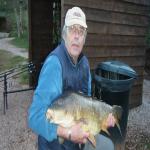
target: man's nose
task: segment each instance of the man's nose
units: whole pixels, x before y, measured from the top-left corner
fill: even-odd
[[[79,31],[77,29],[74,35],[74,36],[77,40],[79,37]]]

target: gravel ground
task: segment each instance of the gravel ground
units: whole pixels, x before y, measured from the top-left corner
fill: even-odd
[[[8,110],[6,110],[6,114],[4,116],[3,111],[3,101],[2,88],[0,88],[0,138],[0,150],[36,150],[36,136],[32,133],[30,129],[28,128],[26,119],[27,117],[27,111],[29,104],[30,104],[33,93],[33,91],[30,91],[18,93],[9,94],[8,97]],[[13,82],[13,87],[14,85],[16,89],[27,88],[16,84],[18,83],[14,81]],[[15,89],[10,88],[13,90]]]
[[[150,89],[150,80],[144,80],[143,85],[143,98],[142,105],[136,108],[130,110],[128,120],[127,134],[126,141],[126,150],[150,150]]]
[[[3,104],[2,85],[0,85],[0,138],[0,150],[35,150],[37,149],[36,145],[37,141],[37,138],[35,134],[28,128],[26,120],[27,116],[27,110],[29,105],[30,105],[33,93],[33,91],[29,91],[20,93],[9,94],[8,97],[8,110],[7,110],[5,115],[3,115]],[[149,90],[150,88],[150,81],[146,80],[144,80],[143,93],[143,104],[140,106],[129,111],[129,118],[127,131],[126,146],[126,150],[150,150],[150,133],[149,129],[150,125],[150,98],[149,100],[150,94]],[[26,88],[19,85],[18,85],[16,81],[13,81],[13,86],[17,89]]]

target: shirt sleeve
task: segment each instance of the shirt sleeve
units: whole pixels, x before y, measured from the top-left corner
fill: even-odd
[[[91,79],[90,66],[89,69],[89,73],[88,86],[88,96],[91,96]]]
[[[92,94],[92,90],[91,92],[92,89],[91,88],[92,80],[90,67],[89,62],[86,56],[85,55],[86,67],[88,74],[88,84],[87,87],[88,85],[87,89],[88,87],[87,91],[88,89],[87,94],[89,96],[93,95]]]
[[[28,123],[30,128],[37,134],[42,136],[49,141],[51,141],[57,138],[57,125],[55,124],[50,123],[46,118],[46,114],[48,107],[52,104],[53,100],[59,96],[62,92],[62,70],[60,62],[57,56],[49,56],[46,60],[41,70],[41,72],[39,78],[38,85],[34,93],[33,100],[30,107],[28,111]]]

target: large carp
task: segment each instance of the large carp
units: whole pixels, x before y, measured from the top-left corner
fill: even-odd
[[[84,95],[80,93],[70,92],[66,92],[54,101],[54,102],[48,109],[46,115],[47,119],[52,123],[54,123],[59,125],[63,127],[69,128],[74,125],[78,122],[83,122],[82,129],[90,133],[88,140],[94,145],[92,146],[96,146],[95,135],[99,133],[102,130],[108,133],[107,127],[108,128],[107,120],[109,113],[110,115],[111,112],[115,119],[115,123],[118,127],[120,130],[119,123],[118,124],[120,117],[121,119],[122,112],[122,108],[119,106],[113,105],[115,106],[111,106],[103,102]]]

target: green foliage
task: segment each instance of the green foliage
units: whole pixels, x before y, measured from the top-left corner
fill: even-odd
[[[28,49],[28,32],[26,32],[19,38],[20,37],[15,37],[11,42],[12,44],[18,47]]]
[[[13,55],[9,52],[3,51],[5,50],[0,50],[0,65],[1,63],[0,67],[0,71],[2,71],[13,68],[18,65],[24,63],[22,62],[26,62],[28,61],[24,58],[20,56],[15,56]]]
[[[9,59],[12,57],[10,52],[7,52],[3,50],[0,50],[0,72],[5,70],[8,69],[9,69],[9,64],[7,67],[7,63],[9,63]]]
[[[150,143],[145,143],[144,148],[143,146],[143,150],[150,150]]]
[[[29,82],[29,73],[27,72],[23,72],[25,73],[21,74],[19,83],[22,84],[28,84]]]
[[[0,50],[0,72],[10,69],[22,64],[23,63],[27,63],[27,59],[24,58],[19,56],[14,56],[9,52],[3,51],[5,50]],[[19,75],[19,82],[22,84],[28,84],[29,82],[29,76],[28,72],[25,72]]]
[[[146,42],[149,48],[150,46],[150,29],[149,27],[148,32],[146,36]]]
[[[10,33],[10,36],[17,37],[18,35],[18,31],[20,31],[20,30],[17,29],[21,26],[21,30],[21,34],[25,34],[23,33],[28,32],[28,17],[27,2],[29,1],[25,0],[0,0],[0,16],[2,15],[8,18],[7,19],[9,25],[8,29]]]
[[[8,17],[11,23],[11,27],[10,36],[17,37],[18,37],[17,24],[16,19],[16,15],[14,11],[13,12],[13,13],[8,14]],[[27,10],[23,10],[22,13],[22,17],[23,15],[22,20],[22,26],[23,32],[20,37],[21,38],[27,35],[28,29],[28,17]]]
[[[6,11],[7,7],[7,0],[0,0],[0,9],[2,12]]]
[[[20,56],[13,56],[9,61],[7,64],[9,65],[9,68],[13,68],[15,66],[23,63],[26,59]]]
[[[23,8],[27,9],[27,2],[29,1],[25,0],[0,0],[0,10],[3,11],[10,12],[11,11],[12,12],[14,8],[18,7],[20,4]]]
[[[26,0],[0,0],[0,15],[3,15],[4,14],[8,21],[9,27],[7,32],[9,32],[10,37],[15,37],[13,41],[12,40],[12,44],[18,47],[28,49],[28,14],[27,5],[28,1]],[[14,67],[25,62],[27,62],[27,60],[22,57],[18,56],[14,56],[10,53],[2,50],[0,50],[0,72]],[[20,82],[23,83],[28,83],[28,79],[29,77],[27,72],[26,72],[20,75]],[[21,33],[19,38],[18,36],[18,28],[20,24],[21,22]]]
[[[61,40],[61,21],[60,23],[61,17],[60,11],[61,7],[60,2],[56,1],[53,3],[53,27],[54,25],[53,32],[53,46],[55,47]]]

